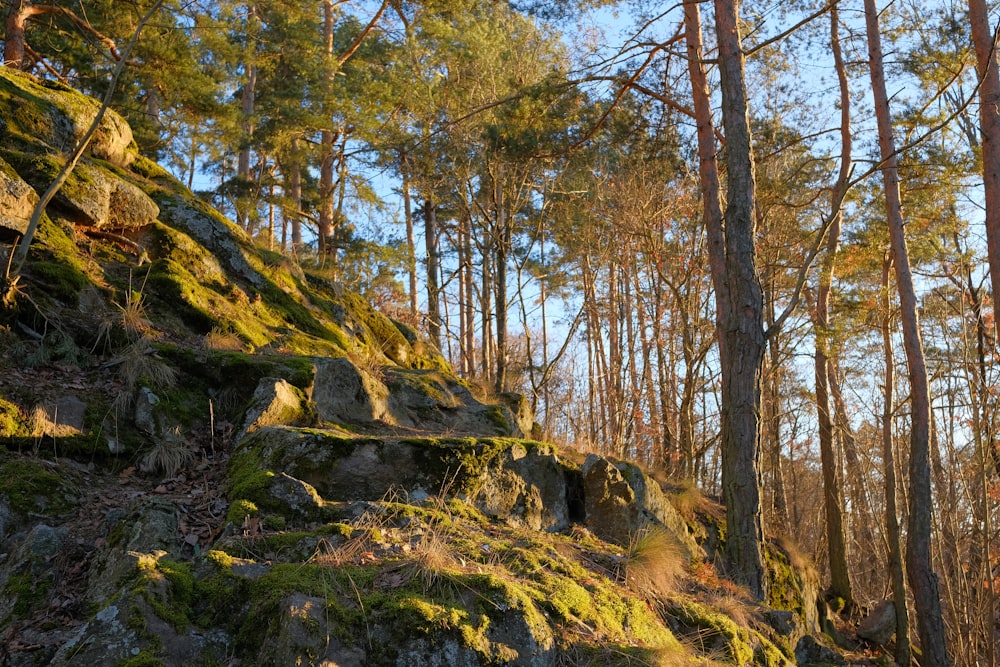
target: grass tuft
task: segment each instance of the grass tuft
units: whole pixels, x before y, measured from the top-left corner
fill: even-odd
[[[677,540],[669,531],[657,526],[649,526],[636,534],[631,540],[622,564],[620,576],[629,588],[639,594],[652,599],[661,599],[675,592],[685,572],[685,560]]]

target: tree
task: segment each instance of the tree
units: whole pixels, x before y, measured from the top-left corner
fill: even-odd
[[[848,608],[853,607],[854,596],[849,567],[843,515],[843,495],[838,463],[834,447],[834,422],[830,390],[831,355],[830,344],[832,336],[829,304],[841,231],[842,207],[851,171],[851,159],[850,92],[839,37],[839,15],[835,6],[830,12],[831,30],[831,43],[840,90],[841,124],[840,128],[841,144],[840,172],[831,192],[831,213],[826,250],[819,272],[814,320],[816,347],[814,361],[817,414],[824,488],[826,531],[831,577],[831,593],[844,600]]]
[[[722,480],[727,522],[726,554],[734,579],[748,586],[756,599],[766,599],[767,583],[763,555],[760,480],[760,381],[766,341],[763,326],[763,294],[754,263],[755,203],[754,163],[745,86],[743,54],[737,0],[715,0],[715,13],[722,95],[722,115],[727,147],[727,203],[722,220],[712,121],[701,47],[700,15],[696,2],[684,2],[686,34],[699,142],[699,154],[709,252],[716,298],[717,335],[722,379]]]
[[[993,307],[995,314],[1000,314],[1000,55],[998,49],[997,33],[991,30],[986,0],[968,0],[972,39],[976,54],[976,66],[979,78],[980,116],[980,127],[982,142],[982,167],[984,192],[986,234],[990,271],[992,279]]]
[[[869,63],[877,122],[886,216],[900,307],[904,349],[907,361],[910,396],[911,419],[909,472],[910,476],[908,535],[906,550],[907,573],[914,599],[924,661],[929,665],[944,666],[949,664],[941,605],[932,560],[931,544],[932,502],[930,459],[931,416],[928,377],[921,339],[916,293],[910,265],[900,194],[895,143],[883,67],[881,39],[875,0],[864,0]]]

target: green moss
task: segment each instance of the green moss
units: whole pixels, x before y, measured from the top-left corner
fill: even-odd
[[[765,562],[770,582],[767,602],[768,606],[775,609],[791,611],[801,616],[805,614],[801,580],[791,565],[788,555],[775,545],[769,543],[765,548]]]
[[[501,407],[499,406],[493,406],[484,413],[487,418],[497,429],[503,433],[508,434],[512,432],[511,425],[505,416]]]
[[[795,655],[788,655],[772,642],[758,635],[756,638],[758,643],[754,651],[754,664],[763,667],[785,667]]]
[[[48,596],[53,584],[53,575],[48,572],[39,577],[29,572],[21,574],[13,574],[8,578],[5,588],[5,597],[9,597],[15,600],[13,605],[12,612],[14,618],[21,619],[27,618],[33,611],[48,600]]]
[[[240,498],[236,500],[231,504],[226,517],[226,521],[238,525],[242,524],[246,517],[256,517],[259,513],[259,509],[256,504],[248,500]]]
[[[145,157],[140,155],[133,162],[130,166],[131,171],[140,176],[149,180],[178,188],[183,187],[168,171],[155,162]]]
[[[116,663],[116,667],[165,667],[165,663],[160,659],[156,657],[154,653],[148,649],[144,649],[136,655],[120,661]]]
[[[226,481],[227,487],[227,494],[234,502],[240,500],[251,502],[257,506],[266,509],[281,509],[267,492],[271,479],[275,476],[274,472],[268,469],[259,448],[245,447],[233,454],[230,460]]]
[[[38,513],[49,515],[65,513],[77,504],[76,491],[68,482],[45,467],[39,461],[26,457],[13,457],[0,462],[0,497],[6,497],[13,511],[19,514]]]
[[[718,650],[723,652],[727,660],[738,665],[750,664],[754,657],[754,650],[750,644],[750,637],[748,631],[738,625],[730,618],[699,603],[684,599],[673,599],[665,609],[665,613],[676,620],[680,625],[688,630],[685,634],[696,647],[700,647],[702,653],[711,654]]]
[[[31,430],[24,416],[18,407],[5,399],[0,398],[0,437],[31,437]]]
[[[56,261],[39,260],[31,263],[28,270],[32,278],[40,281],[50,288],[54,296],[73,305],[77,305],[80,291],[91,283],[87,275],[74,266]]]
[[[140,559],[140,570],[146,573],[141,581],[156,584],[164,581],[166,591],[157,591],[158,586],[144,588],[143,595],[157,616],[171,624],[179,632],[184,631],[191,624],[192,606],[195,599],[196,582],[188,564],[159,558],[152,565]]]
[[[208,551],[205,555],[206,560],[213,563],[218,567],[224,570],[229,570],[235,562],[234,558],[224,551],[216,549],[213,549]]]

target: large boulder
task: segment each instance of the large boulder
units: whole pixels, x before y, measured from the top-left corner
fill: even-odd
[[[21,236],[25,233],[35,206],[39,200],[39,196],[31,186],[20,177],[8,163],[0,159],[0,236],[5,237]]]
[[[367,664],[365,651],[355,646],[347,646],[338,637],[328,618],[328,600],[299,593],[294,593],[280,601],[276,630],[266,643],[262,663],[278,665],[325,665],[341,667],[362,667]]]
[[[13,68],[0,68],[0,101],[4,128],[9,136],[26,142],[43,143],[56,153],[69,154],[86,133],[99,111],[99,102],[57,82],[40,80]],[[127,167],[136,159],[137,151],[131,129],[125,120],[113,110],[107,109],[85,153],[120,167]]]
[[[60,213],[81,226],[104,230],[127,230],[140,228],[153,223],[158,218],[159,208],[146,193],[109,170],[96,165],[80,162],[72,171],[49,205],[50,209],[57,209]],[[63,167],[64,159],[53,155],[35,157],[19,164],[15,163],[21,176],[39,193],[47,189]]]
[[[389,409],[389,389],[377,378],[360,368],[349,359],[345,358],[317,359],[312,395],[316,408],[318,420],[322,422],[370,423],[379,421],[395,425],[396,421]]]
[[[253,484],[236,482],[230,496],[291,512],[295,518],[314,519],[328,501],[380,500],[393,490],[415,500],[439,493],[463,495],[488,514],[539,530],[560,530],[569,524],[565,472],[551,449],[542,444],[509,440],[441,439],[392,439],[343,437],[324,430],[283,427],[263,427],[247,435],[232,459],[230,478],[238,480],[257,479]]]
[[[582,466],[586,526],[601,538],[627,546],[633,538],[649,525],[657,525],[666,528],[675,538],[688,559],[704,559],[704,553],[691,534],[685,521],[667,499],[657,482],[646,475],[633,463],[616,461],[595,455],[589,455]]]
[[[877,604],[873,610],[861,620],[857,628],[857,636],[879,646],[887,644],[895,634],[896,628],[896,619],[895,606],[891,600],[885,600]]]
[[[307,404],[308,400],[301,390],[282,379],[274,378],[262,378],[251,400],[250,406],[246,411],[241,429],[234,442],[239,443],[246,435],[266,426],[299,424],[307,420],[309,415]]]
[[[483,403],[476,399],[468,388],[448,374],[438,370],[395,368],[372,368],[346,357],[318,360],[311,397],[316,407],[318,421],[355,424],[377,423],[458,435],[491,435],[525,437],[530,433],[532,417],[524,399],[516,400],[509,395],[500,403]]]

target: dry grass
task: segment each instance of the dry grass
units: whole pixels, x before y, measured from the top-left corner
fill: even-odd
[[[378,353],[366,350],[362,352],[348,352],[347,357],[355,366],[379,382],[385,382],[384,357]]]
[[[689,522],[695,520],[698,512],[702,510],[706,503],[705,497],[695,483],[689,480],[685,480],[674,484],[670,494],[670,502],[679,513]]]
[[[49,427],[49,421],[48,414],[42,406],[40,405],[34,407],[28,419],[29,426],[31,431],[31,437],[35,438],[39,438],[44,436]]]
[[[650,526],[633,536],[621,566],[621,577],[629,588],[639,594],[651,599],[661,599],[677,591],[679,582],[685,574],[686,565],[682,550],[675,537],[662,527]]]
[[[188,445],[180,438],[179,434],[176,430],[170,437],[159,438],[148,452],[142,458],[140,465],[142,470],[152,472],[160,472],[166,477],[174,477],[182,466],[189,462],[195,454]]]
[[[203,343],[205,348],[209,350],[220,351],[244,351],[246,346],[237,334],[228,329],[216,325],[209,333],[205,335]]]
[[[141,291],[135,292],[130,289],[126,295],[125,304],[115,304],[120,310],[120,323],[129,340],[135,340],[145,335],[151,330],[152,326],[145,314],[144,298]]]
[[[145,337],[141,337],[123,350],[118,359],[119,363],[119,376],[125,388],[118,395],[115,400],[116,407],[126,409],[131,406],[134,399],[135,391],[141,380],[155,389],[169,388],[175,385],[177,380],[177,370],[157,357],[149,339]]]
[[[710,594],[704,601],[705,605],[712,608],[730,619],[739,626],[743,628],[749,628],[756,617],[757,609],[746,592],[742,590],[728,591],[723,589]]]

